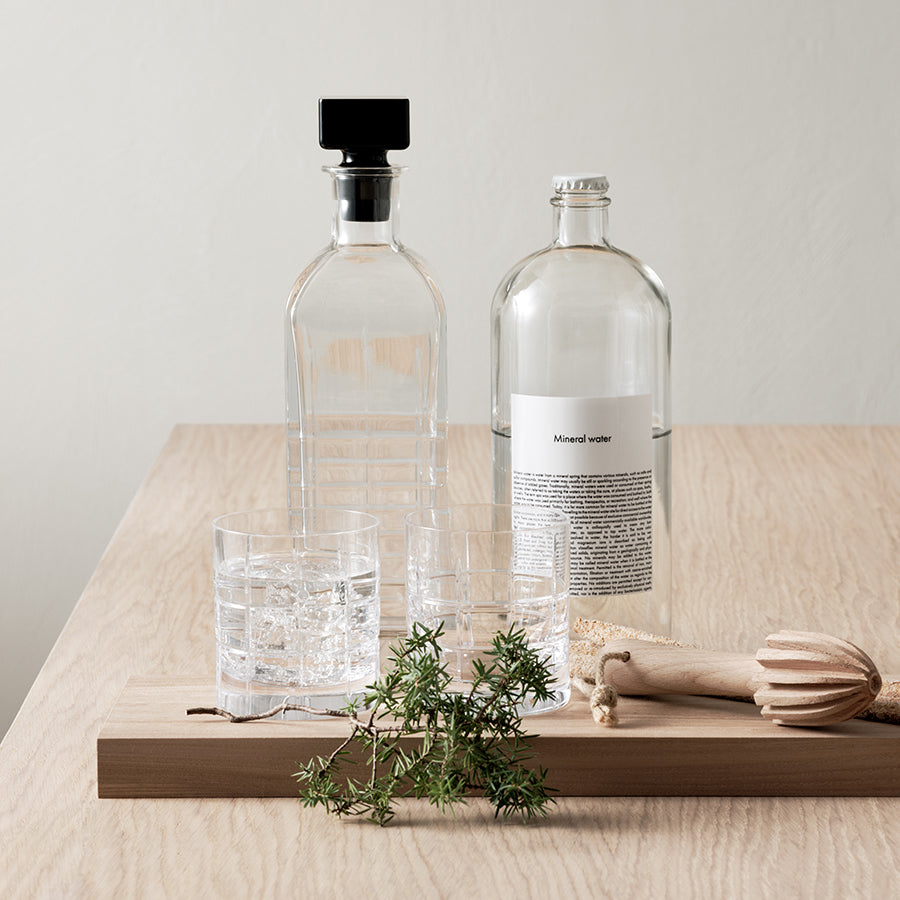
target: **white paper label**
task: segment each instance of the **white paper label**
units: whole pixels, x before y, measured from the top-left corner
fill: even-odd
[[[601,596],[651,590],[652,584],[652,411],[650,395],[604,398],[511,395],[511,447],[512,501],[516,504],[562,509],[571,519],[571,594],[575,596]]]

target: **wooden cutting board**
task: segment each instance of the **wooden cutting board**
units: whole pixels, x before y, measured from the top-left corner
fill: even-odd
[[[610,728],[594,724],[586,700],[575,692],[567,708],[526,720],[535,737],[536,762],[549,769],[548,783],[563,796],[900,796],[900,726],[855,720],[823,729],[784,728],[764,721],[753,704],[699,697],[620,698],[620,725]],[[294,797],[299,791],[291,773],[314,755],[328,755],[348,733],[343,720],[263,721],[235,724],[214,716],[186,716],[187,707],[215,705],[215,685],[208,678],[131,678],[116,703],[97,739],[98,795],[102,798],[220,797]]]

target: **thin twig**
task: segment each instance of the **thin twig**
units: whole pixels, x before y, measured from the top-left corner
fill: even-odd
[[[516,660],[512,668],[502,676],[495,689],[489,697],[488,702],[484,704],[473,721],[472,727],[477,728],[497,701],[509,682],[517,673],[520,663]],[[470,697],[477,692],[477,686],[475,686],[470,693]]]
[[[332,767],[341,751],[352,741],[358,731],[358,727],[354,726],[349,735],[330,755],[327,761],[320,769],[318,775],[323,775]]]
[[[361,730],[370,735],[378,735],[391,732],[396,733],[404,733],[405,729],[402,725],[390,726],[376,726],[358,719],[355,715],[350,716],[350,721],[356,725]]]
[[[240,723],[265,719],[289,711],[299,711],[318,716],[346,718],[354,727],[354,731],[362,731],[370,735],[376,735],[382,733],[402,733],[405,729],[400,725],[373,725],[374,711],[367,722],[360,719],[355,712],[344,710],[322,709],[299,704],[284,702],[264,713],[240,716],[218,707],[198,707],[186,709],[186,715],[194,715],[201,714],[216,715],[227,719],[233,723]]]
[[[321,709],[299,704],[293,704],[286,701],[263,713],[238,716],[218,707],[198,707],[186,709],[186,715],[204,714],[221,716],[234,723],[238,723],[265,719],[289,711],[298,711],[316,715],[354,719],[356,715],[345,710]]]

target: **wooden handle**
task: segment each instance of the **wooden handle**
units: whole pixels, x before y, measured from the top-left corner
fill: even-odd
[[[751,698],[758,687],[763,668],[753,656],[664,645],[646,641],[624,639],[607,642],[603,648],[602,653],[628,651],[631,655],[629,661],[608,660],[605,666],[605,681],[621,695],[652,695],[665,693],[738,697]]]

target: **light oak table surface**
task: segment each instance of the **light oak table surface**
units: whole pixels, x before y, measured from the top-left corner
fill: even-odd
[[[477,798],[448,818],[419,801],[404,801],[391,827],[335,820],[292,799],[98,800],[95,745],[100,728],[129,676],[214,676],[210,520],[223,512],[283,502],[283,429],[276,426],[183,426],[178,426],[136,496],[0,748],[0,897],[595,897],[879,897],[896,896],[900,862],[900,798],[560,798],[547,820],[534,824],[494,821],[489,805]],[[780,627],[822,631],[847,638],[867,650],[887,678],[900,678],[900,427],[681,426],[673,437],[673,635],[702,646],[752,652]],[[456,502],[486,500],[490,493],[490,444],[486,426],[451,428],[451,491]]]

